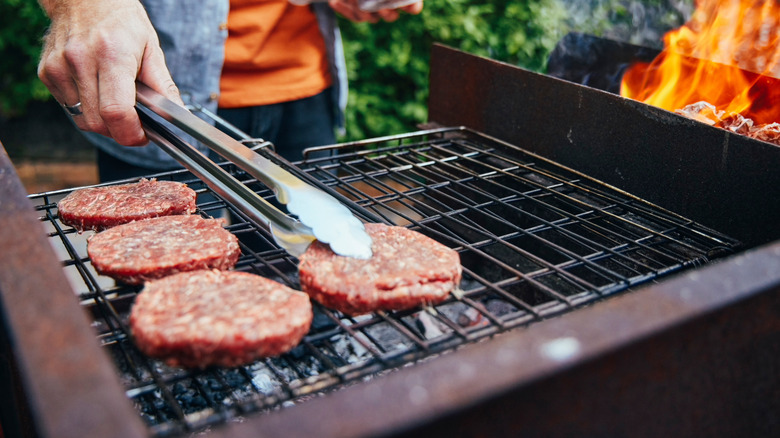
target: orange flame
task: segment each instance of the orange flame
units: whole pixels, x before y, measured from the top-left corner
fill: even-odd
[[[702,101],[710,103],[725,114],[739,114],[758,123],[780,122],[780,87],[776,78],[780,78],[780,0],[697,0],[694,14],[685,26],[664,35],[665,49],[653,62],[633,65],[625,74],[621,86],[621,95],[672,111]]]

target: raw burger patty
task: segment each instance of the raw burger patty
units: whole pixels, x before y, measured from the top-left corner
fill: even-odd
[[[204,368],[210,366],[232,367],[248,363],[262,357],[279,355],[295,347],[308,331],[313,317],[310,301],[307,295],[269,279],[248,273],[235,271],[200,270],[178,274],[148,282],[137,297],[130,316],[130,324],[136,345],[144,354],[165,360],[169,365],[191,368]]]
[[[87,252],[97,272],[129,284],[139,284],[145,281],[184,271],[211,268],[226,270],[234,266],[241,254],[237,238],[222,227],[222,221],[217,219],[206,219],[196,215],[177,215],[146,219],[117,226],[94,235],[87,241]]]
[[[318,241],[313,242],[299,260],[300,281],[302,290],[326,307],[354,315],[379,310],[402,310],[428,303],[437,303],[445,299],[448,293],[458,286],[462,272],[458,253],[442,244],[422,234],[403,227],[388,226],[383,224],[366,224],[366,230],[373,240],[372,248],[373,254],[372,258],[365,260],[336,255],[328,246]]]
[[[193,213],[196,209],[196,193],[183,183],[142,179],[137,183],[80,189],[72,192],[58,203],[58,213],[62,222],[75,228],[80,231],[89,230],[102,230],[125,223],[153,217]]]

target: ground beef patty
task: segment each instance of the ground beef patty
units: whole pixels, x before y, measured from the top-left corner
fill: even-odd
[[[94,235],[87,241],[87,253],[97,272],[129,284],[139,284],[145,281],[184,271],[212,268],[226,270],[234,266],[241,254],[237,238],[222,227],[222,220],[214,219],[206,219],[197,215],[177,215],[146,219],[117,226]]]
[[[81,231],[88,230],[102,230],[125,223],[153,217],[193,213],[196,209],[196,192],[180,182],[141,179],[138,183],[80,189],[72,192],[58,203],[58,213],[61,221]]]
[[[311,305],[307,295],[269,279],[248,273],[235,271],[200,270],[178,274],[148,282],[138,296],[131,310],[130,323],[135,342],[139,349],[149,356],[165,360],[169,365],[191,368],[204,368],[210,366],[233,367],[251,362],[259,358],[278,355],[294,348],[308,331],[313,317]]]
[[[366,224],[366,230],[373,240],[372,248],[373,254],[372,258],[365,260],[335,255],[327,245],[316,240],[300,258],[299,268],[301,289],[326,307],[354,315],[377,310],[398,310],[410,308],[427,303],[441,302],[460,282],[462,270],[458,253],[442,244],[422,234],[403,227],[388,226],[383,224]]]

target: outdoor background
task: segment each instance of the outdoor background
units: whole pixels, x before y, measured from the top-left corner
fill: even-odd
[[[539,72],[544,72],[548,56],[560,39],[569,32],[577,31],[661,49],[663,33],[682,24],[692,11],[693,0],[492,0],[425,0],[423,12],[418,16],[404,15],[394,23],[356,23],[340,20],[350,81],[350,87],[346,132],[339,140],[346,141],[412,131],[427,119],[428,64],[431,45],[435,42]],[[1,0],[0,10],[0,139],[21,175],[29,167],[53,162],[86,165],[85,170],[71,170],[67,172],[90,172],[91,150],[58,108],[35,74],[41,43],[48,21],[35,0]],[[58,184],[80,185],[80,180],[69,180]]]

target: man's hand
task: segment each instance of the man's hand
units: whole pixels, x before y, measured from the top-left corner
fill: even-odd
[[[57,101],[64,105],[72,106],[80,102],[82,114],[72,116],[78,128],[110,136],[122,145],[142,145],[148,142],[134,107],[135,101],[135,80],[143,82],[174,101],[181,102],[179,93],[167,69],[157,36],[141,4],[136,0],[39,0],[51,20],[51,27],[46,35],[37,74]]]
[[[401,11],[411,14],[419,14],[423,8],[423,2],[422,0],[397,9],[384,9],[374,12],[367,12],[360,9],[358,0],[329,0],[329,4],[332,9],[351,21],[358,22],[362,22],[367,21],[373,23],[377,22],[381,19],[387,22],[392,22],[398,19]]]

